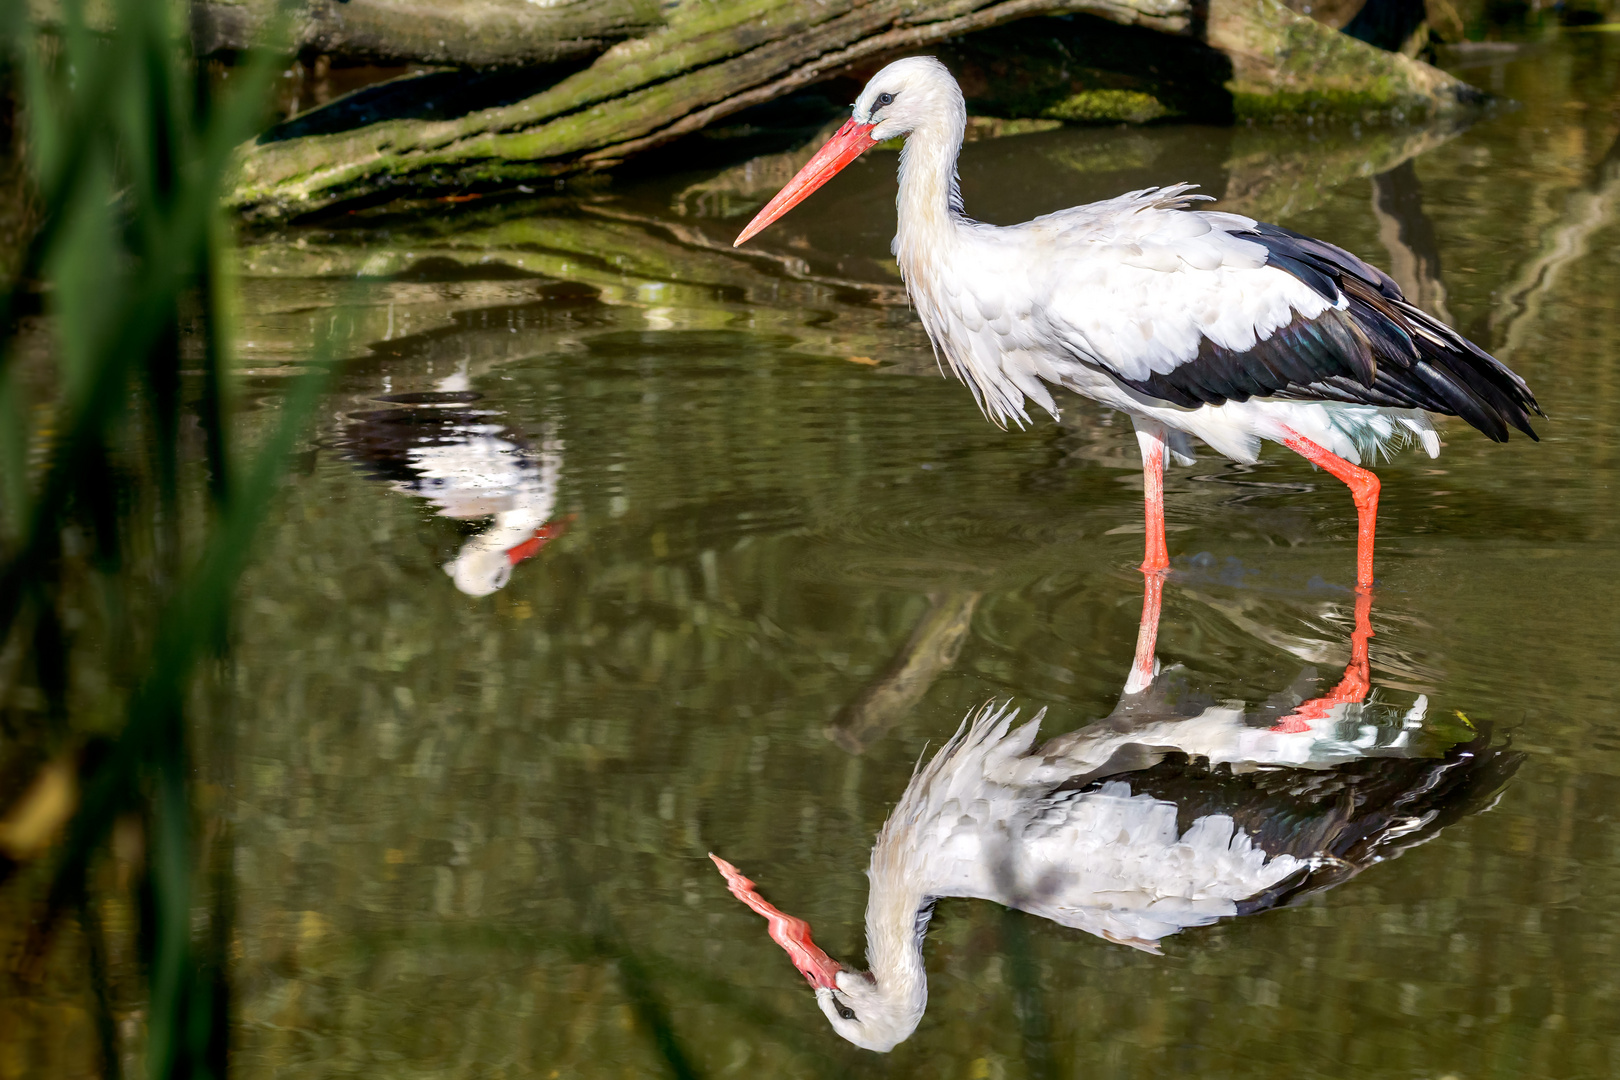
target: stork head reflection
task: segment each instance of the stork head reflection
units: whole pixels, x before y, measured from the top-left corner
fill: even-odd
[[[1011,704],[988,704],[966,717],[953,737],[913,777],[878,835],[868,867],[867,972],[841,966],[813,943],[808,925],[776,909],[733,865],[711,854],[734,895],[768,920],[771,934],[815,989],[820,1007],[841,1037],[870,1050],[888,1051],[915,1031],[928,1001],[922,945],[936,899],[954,897],[992,900],[1119,944],[1157,954],[1162,939],[1186,929],[1297,902],[1425,840],[1460,817],[1484,807],[1518,767],[1520,755],[1497,749],[1460,714],[1431,718],[1425,697],[1397,705],[1380,700],[1367,681],[1368,605],[1357,602],[1351,661],[1339,685],[1319,698],[1288,690],[1255,709],[1234,701],[1203,703],[1179,669],[1153,674],[1140,686],[1141,655],[1118,707],[1104,720],[1036,745],[1044,710],[1023,724]],[[1143,614],[1157,621],[1156,595]]]
[[[751,881],[726,860],[709,853],[734,895],[767,920],[771,938],[781,945],[816,992],[817,1003],[836,1031],[850,1042],[869,1050],[886,1052],[913,1033],[926,1006],[926,980],[919,952],[931,909],[912,909],[908,916],[917,924],[914,933],[891,934],[899,908],[874,921],[870,905],[868,913],[868,956],[871,972],[848,970],[813,943],[807,922],[784,914],[760,895]],[[880,896],[903,901],[903,896],[873,888],[874,903]]]

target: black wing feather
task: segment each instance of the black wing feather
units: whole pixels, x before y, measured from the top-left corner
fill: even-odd
[[[1357,335],[1345,313],[1330,309],[1314,320],[1298,318],[1246,351],[1229,350],[1204,337],[1200,342],[1198,356],[1164,373],[1152,373],[1142,380],[1120,379],[1140,391],[1186,407],[1246,400],[1252,397],[1291,396],[1288,392],[1337,377],[1372,385],[1376,364],[1364,335]]]
[[[1298,317],[1246,351],[1229,350],[1204,337],[1195,359],[1140,380],[1120,379],[1126,385],[1185,408],[1262,397],[1330,401],[1416,409],[1459,416],[1494,440],[1506,441],[1509,425],[1536,439],[1529,415],[1545,415],[1523,379],[1476,345],[1406,301],[1394,279],[1346,250],[1279,226],[1259,223],[1251,230],[1233,234],[1266,247],[1268,264],[1285,271],[1329,301],[1347,304],[1309,320]]]
[[[1526,755],[1492,744],[1488,730],[1469,743],[1453,746],[1438,758],[1370,757],[1323,769],[1268,769],[1244,772],[1179,753],[1166,754],[1157,764],[1122,776],[1135,792],[1175,804],[1178,829],[1184,830],[1210,814],[1226,814],[1270,858],[1286,853],[1304,861],[1307,867],[1266,891],[1237,902],[1237,914],[1246,915],[1299,902],[1427,840],[1460,819],[1484,809],[1512,779]],[[1103,775],[1081,790],[1093,789],[1116,777]]]

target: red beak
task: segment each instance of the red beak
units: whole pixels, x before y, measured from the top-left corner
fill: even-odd
[[[844,968],[811,941],[809,925],[802,920],[785,914],[766,901],[755,889],[754,883],[745,877],[730,863],[711,853],[710,857],[725,878],[732,894],[768,921],[770,937],[787,951],[794,964],[812,986],[819,988],[837,989],[835,975]]]
[[[869,135],[875,124],[859,124],[853,118],[845,123],[794,177],[755,217],[736,239],[734,246],[740,246],[801,202],[861,154],[877,143]]]
[[[565,533],[574,516],[570,516],[553,522],[548,522],[537,529],[530,538],[507,550],[507,554],[510,564],[514,566],[538,553],[544,545]]]

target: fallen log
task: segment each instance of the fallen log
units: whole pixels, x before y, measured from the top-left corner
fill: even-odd
[[[1387,52],[1329,28],[1311,18],[1296,15],[1273,0],[1214,0],[1210,6],[1206,40],[1232,60],[1234,74],[1228,83],[1237,116],[1256,119],[1296,113],[1395,113],[1398,117],[1442,113],[1484,97],[1479,92],[1438,69],[1401,53]]]
[[[552,63],[599,54],[618,41],[650,32],[664,23],[657,0],[445,0],[309,0],[299,9],[293,30],[293,47],[365,59],[480,66]],[[277,0],[202,0],[192,6],[193,39],[199,55],[244,49],[258,40],[275,9]]]
[[[300,0],[291,11],[290,45],[295,51],[328,54],[348,59],[483,67],[544,64],[598,55],[617,41],[651,32],[664,23],[659,0]],[[188,7],[193,48],[201,56],[242,51],[261,42],[283,0],[164,0],[175,5],[176,25],[183,25],[183,9]],[[83,13],[91,29],[113,32],[113,5],[106,0],[86,0]],[[46,25],[58,24],[63,0],[28,0],[32,16]]]
[[[971,632],[972,615],[984,593],[975,591],[950,591],[930,594],[929,604],[905,645],[882,673],[865,685],[838,713],[823,734],[847,752],[859,755],[909,715],[943,673],[955,665]]]
[[[974,31],[1037,15],[1086,15],[1201,41],[1230,61],[1226,85],[1236,117],[1250,119],[1302,112],[1419,115],[1450,111],[1474,93],[1464,84],[1417,61],[1367,46],[1269,0],[1212,0],[1203,19],[1189,0],[688,0],[671,12],[667,25],[646,36],[615,45],[589,66],[522,100],[449,119],[388,120],[352,130],[285,138],[265,137],[243,149],[230,204],[252,220],[297,216],[352,199],[372,199],[407,190],[450,190],[599,171],[746,109],[836,75],[858,72],[897,54],[918,51]]]

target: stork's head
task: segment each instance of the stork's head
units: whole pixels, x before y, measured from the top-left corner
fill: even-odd
[[[782,190],[758,213],[733,244],[738,247],[797,205],[866,150],[884,141],[909,135],[923,128],[938,129],[942,138],[960,145],[966,114],[962,92],[946,67],[934,57],[908,57],[889,64],[870,79],[854,104],[851,117]]]
[[[515,562],[503,551],[479,542],[482,537],[474,537],[463,548],[454,559],[444,565],[443,569],[450,577],[459,591],[470,597],[485,597],[503,588],[509,582]]]
[[[497,523],[487,531],[469,539],[455,559],[442,566],[460,592],[473,597],[487,596],[506,586],[517,564],[537,554],[547,543],[566,532],[573,515],[549,522],[530,532],[521,532],[515,544],[509,528],[503,528],[501,515],[497,515]]]
[[[943,63],[933,57],[921,56],[900,59],[886,66],[868,82],[853,106],[852,122],[869,126],[869,135],[877,143],[905,136],[922,127],[950,123],[957,114],[966,114],[962,94],[957,83]]]
[[[818,1005],[838,1034],[861,1048],[886,1053],[915,1030],[925,1002],[917,1000],[912,988],[884,985],[870,973],[849,970],[831,958],[811,940],[808,923],[784,913],[761,897],[752,881],[742,875],[732,864],[710,853],[710,857],[725,878],[732,894],[768,920],[770,937],[785,949],[791,960],[815,990]]]

